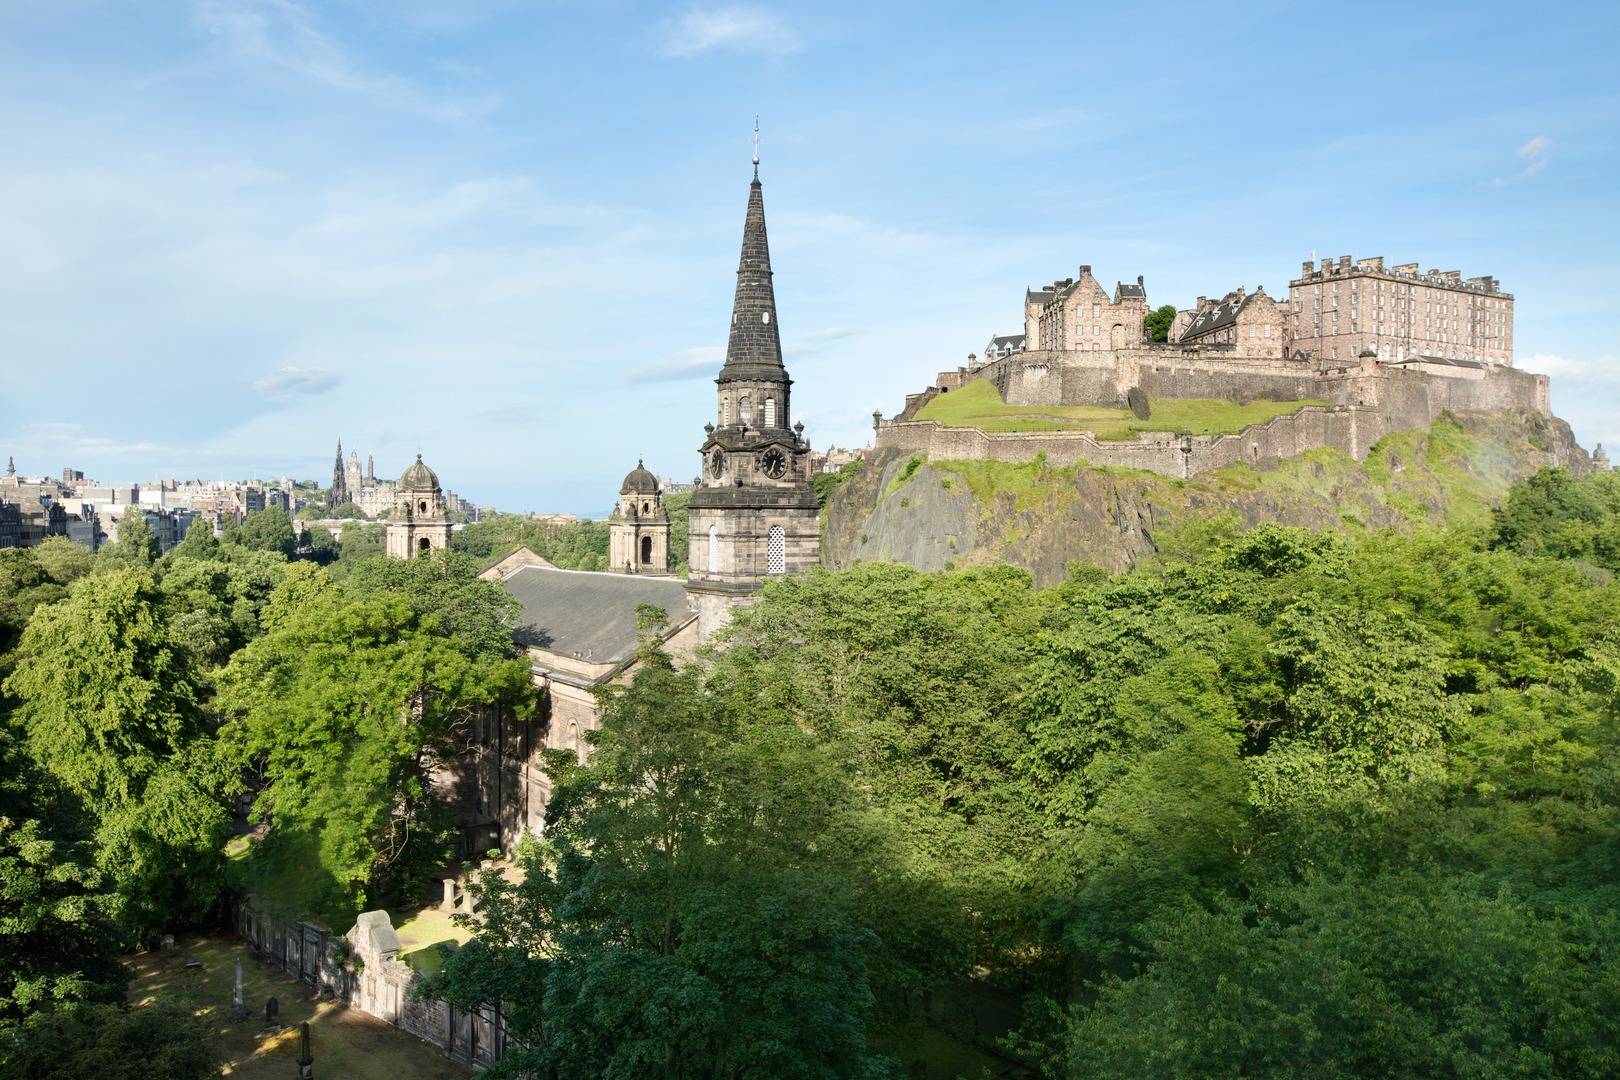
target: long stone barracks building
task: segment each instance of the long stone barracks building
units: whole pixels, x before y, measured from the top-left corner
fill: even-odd
[[[1056,464],[1084,463],[1140,468],[1179,478],[1236,463],[1265,464],[1320,447],[1334,447],[1359,460],[1386,434],[1430,424],[1443,412],[1529,412],[1551,417],[1548,378],[1512,367],[1512,300],[1490,276],[1464,280],[1456,271],[1420,271],[1416,263],[1385,268],[1381,258],[1306,263],[1284,301],[1240,288],[1177,313],[1166,343],[1149,342],[1144,321],[1150,305],[1143,277],[1105,289],[1084,265],[1077,276],[1025,294],[1025,334],[992,338],[985,363],[970,354],[967,366],[943,373],[891,420],[876,414],[877,445],[955,458],[1025,461],[1042,452]],[[1102,439],[1079,429],[1042,431],[990,432],[916,419],[928,401],[978,378],[992,381],[1008,406],[1092,405],[1124,409],[1131,400],[1178,399],[1301,402],[1301,409],[1234,433],[1200,436],[1148,431],[1129,439]]]

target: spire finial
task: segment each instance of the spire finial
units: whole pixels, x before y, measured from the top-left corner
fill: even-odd
[[[759,153],[760,139],[759,117],[756,113],[754,128],[754,151],[752,159],[752,163],[754,167],[754,179],[757,181],[759,177],[759,171],[760,157]]]

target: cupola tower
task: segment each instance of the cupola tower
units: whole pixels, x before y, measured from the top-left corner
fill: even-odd
[[[453,526],[448,519],[442,490],[435,472],[424,464],[419,453],[415,462],[404,471],[395,487],[395,502],[387,526],[387,554],[392,558],[409,559],[424,555],[435,549],[448,550]]]
[[[618,504],[609,519],[610,541],[609,571],[621,573],[666,576],[671,572],[670,518],[662,503],[661,489],[657,479],[639,460],[637,467],[626,476],[620,490]]]

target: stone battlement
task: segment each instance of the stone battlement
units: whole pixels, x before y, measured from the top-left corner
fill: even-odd
[[[1432,424],[1443,412],[1520,412],[1551,416],[1547,377],[1493,364],[1385,364],[1370,356],[1353,365],[1324,368],[1307,361],[1237,355],[1205,347],[1156,346],[1110,353],[1025,352],[977,367],[942,373],[928,392],[907,397],[906,408],[892,420],[876,420],[876,446],[924,453],[934,458],[1027,461],[1041,453],[1058,465],[1086,464],[1142,469],[1173,477],[1185,477],[1234,464],[1268,465],[1318,447],[1331,447],[1359,461],[1383,436]],[[1233,400],[1326,401],[1233,433],[1203,436],[1147,431],[1130,440],[1106,440],[1084,431],[993,433],[914,419],[926,401],[982,377],[993,382],[1007,404],[1023,406],[1094,405],[1123,408],[1127,392],[1136,387],[1152,398],[1207,398]]]

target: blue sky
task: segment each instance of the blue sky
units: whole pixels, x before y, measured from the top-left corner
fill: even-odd
[[[602,513],[638,456],[663,475],[692,476],[726,332],[746,194],[753,114],[762,115],[766,204],[794,405],[816,447],[864,443],[871,420],[997,333],[1018,332],[1023,289],[1090,265],[1107,281],[1144,275],[1154,305],[1263,284],[1276,296],[1309,254],[1375,256],[1497,276],[1516,297],[1519,364],[1553,374],[1554,404],[1584,442],[1620,443],[1620,5],[784,4],[375,0],[185,0],[0,2],[0,448],[30,474],[76,467],[100,478],[328,476],[336,437],[396,474],[419,448],[451,488],[506,508]]]

